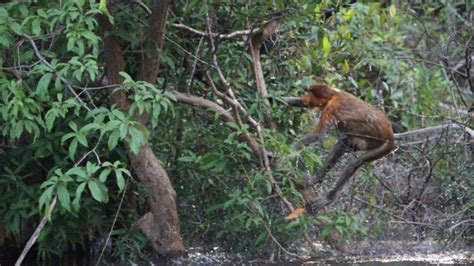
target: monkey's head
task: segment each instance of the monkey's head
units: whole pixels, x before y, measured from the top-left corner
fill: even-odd
[[[324,84],[314,84],[309,87],[309,92],[301,96],[300,99],[304,106],[310,108],[316,108],[321,109],[325,107],[327,103],[337,92],[333,89]]]

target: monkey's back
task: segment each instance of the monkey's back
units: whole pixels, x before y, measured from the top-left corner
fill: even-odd
[[[350,93],[338,90],[339,100],[336,104],[334,112],[338,129],[347,135],[349,142],[360,150],[373,149],[388,141],[388,142],[393,143],[393,133],[391,123],[384,113],[376,107],[372,106],[351,94]]]

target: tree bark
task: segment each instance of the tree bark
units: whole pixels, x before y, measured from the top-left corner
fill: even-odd
[[[186,253],[180,234],[179,219],[176,204],[176,193],[166,172],[155,155],[149,143],[145,142],[136,155],[129,149],[129,156],[134,174],[148,188],[150,195],[148,202],[151,211],[143,216],[138,223],[139,227],[148,238],[155,252],[160,256],[169,257],[181,255]],[[170,0],[154,0],[149,25],[149,29],[143,44],[143,50],[137,80],[144,80],[152,84],[156,82],[160,64],[160,52],[163,46],[166,21]],[[100,21],[104,36],[104,46],[106,61],[106,76],[109,84],[119,84],[123,82],[123,78],[118,73],[125,70],[125,62],[122,49],[117,38],[110,33],[112,26],[105,17],[101,17]],[[110,96],[113,103],[123,110],[128,110],[131,104],[125,91],[111,92]],[[148,121],[148,115],[140,116],[136,115],[136,119],[145,126]]]
[[[280,19],[280,17],[276,17],[278,18],[274,18],[268,22],[254,34],[251,37],[250,48],[253,61],[254,72],[256,80],[256,83],[259,94],[263,101],[267,106],[270,106],[270,102],[268,98],[268,94],[262,68],[260,56],[260,48],[263,42],[277,31]],[[271,129],[276,129],[276,124],[271,118],[269,112],[265,110],[264,112],[265,126]]]

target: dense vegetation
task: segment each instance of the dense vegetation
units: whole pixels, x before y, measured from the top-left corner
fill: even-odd
[[[0,250],[13,250],[16,257],[44,217],[34,256],[60,255],[72,250],[98,255],[104,250],[108,261],[146,261],[152,254],[169,255],[181,252],[184,246],[222,247],[226,250],[253,252],[280,250],[292,255],[303,239],[326,239],[334,230],[342,241],[434,238],[451,242],[472,241],[474,198],[472,109],[473,85],[473,5],[468,1],[357,1],[219,1],[185,0],[181,1],[64,1],[13,1],[0,6]],[[336,202],[319,216],[304,215],[291,222],[284,219],[293,207],[303,207],[302,197],[291,181],[317,172],[327,151],[337,141],[334,136],[301,151],[292,150],[292,144],[314,124],[315,113],[286,105],[284,97],[301,95],[313,82],[323,82],[352,93],[384,110],[392,120],[395,132],[412,132],[397,137],[397,149],[389,156],[360,171]],[[262,94],[258,62],[263,70],[263,81],[269,96]],[[170,240],[163,243],[152,237],[158,231]],[[177,209],[179,217],[178,232],[170,233],[178,221],[173,216]],[[278,25],[266,37],[261,28]],[[329,180],[319,188],[325,192],[330,184]],[[263,35],[261,47],[256,39]]]

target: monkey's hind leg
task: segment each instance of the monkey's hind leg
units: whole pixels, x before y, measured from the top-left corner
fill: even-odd
[[[344,185],[364,163],[369,162],[382,157],[390,152],[392,148],[392,143],[386,142],[377,148],[368,151],[352,162],[346,167],[341,177],[337,182],[333,189],[331,189],[325,197],[321,197],[310,203],[307,209],[310,214],[315,214],[321,209],[325,207],[334,201],[336,194],[341,190]]]
[[[347,138],[342,138],[338,140],[338,141],[331,151],[322,167],[319,172],[310,185],[319,184],[323,181],[326,175],[329,171],[343,155],[347,152],[351,150],[348,144],[348,142]]]
[[[304,200],[307,205],[316,201],[317,199],[317,193],[313,186],[313,185],[321,183],[327,173],[335,164],[342,155],[349,150],[347,143],[347,139],[340,139],[336,145],[333,148],[327,158],[322,168],[319,172],[317,176],[305,175],[303,183],[295,183],[296,187],[300,192],[303,196]]]

